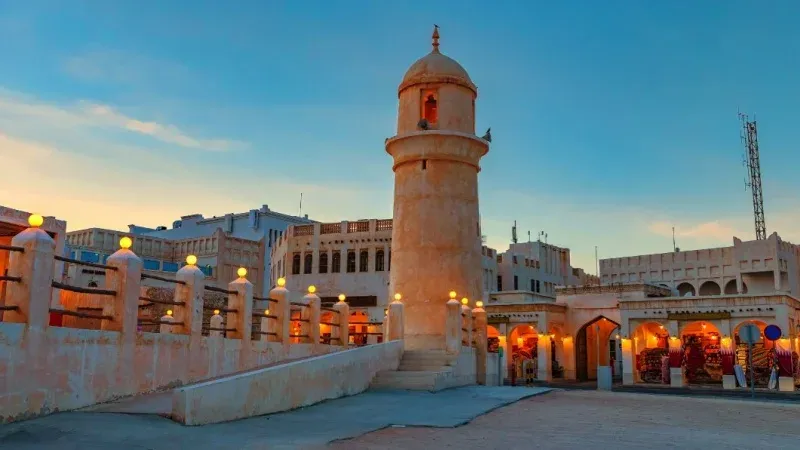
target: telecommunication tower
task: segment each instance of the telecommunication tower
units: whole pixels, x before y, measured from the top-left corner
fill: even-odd
[[[744,149],[743,163],[747,167],[749,176],[749,181],[745,181],[745,187],[750,189],[752,193],[756,238],[758,240],[766,239],[766,231],[761,178],[760,163],[757,130],[757,125],[755,119],[749,122],[748,115],[739,112],[739,117],[742,124],[741,138]]]

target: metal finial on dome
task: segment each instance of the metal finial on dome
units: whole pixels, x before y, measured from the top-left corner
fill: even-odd
[[[438,25],[434,24],[434,30],[432,36],[432,42],[433,52],[438,52],[439,50],[439,30],[438,32],[439,27]]]

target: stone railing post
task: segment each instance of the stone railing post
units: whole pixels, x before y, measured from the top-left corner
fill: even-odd
[[[276,334],[273,341],[288,345],[290,342],[291,310],[291,306],[289,302],[289,293],[285,286],[285,279],[280,277],[277,281],[277,286],[269,292],[269,297],[276,301],[271,303],[270,310],[271,314],[275,316],[274,323],[274,328],[272,329]]]
[[[462,344],[462,327],[461,304],[451,294],[451,298],[446,305],[447,312],[446,321],[446,353],[453,355],[457,355],[460,353]]]
[[[248,347],[251,340],[252,332],[253,290],[253,285],[245,278],[247,273],[246,269],[240,268],[237,273],[239,277],[228,284],[228,290],[234,292],[228,294],[228,298],[226,318],[226,327],[231,330],[226,335],[227,338],[238,339],[242,340],[242,348]]]
[[[241,341],[239,360],[239,368],[250,368],[252,334],[253,290],[253,284],[246,279],[247,270],[244,268],[239,268],[237,272],[238,278],[228,284],[228,290],[234,292],[228,294],[228,309],[226,321],[227,323],[226,327],[233,329],[226,336],[233,339],[240,339]]]
[[[341,294],[337,303],[333,305],[333,309],[339,313],[334,315],[336,316],[336,324],[337,322],[336,332],[332,331],[332,337],[336,337],[340,346],[347,348],[349,345],[349,320],[350,316],[349,311],[349,305],[345,302],[345,298],[344,294]]]
[[[19,282],[13,281],[6,283],[6,306],[18,308],[15,310],[6,310],[2,320],[7,322],[26,323],[31,327],[37,329],[45,329],[49,324],[49,311],[51,303],[54,265],[55,242],[47,233],[37,227],[43,223],[42,216],[33,215],[28,219],[31,227],[21,232],[12,238],[11,245],[15,247],[21,247],[23,251],[11,251],[9,256],[8,275],[21,278]]]
[[[224,332],[220,330],[225,328],[223,316],[220,314],[220,310],[214,310],[214,314],[210,317],[209,326],[212,330],[209,330],[209,337],[223,337]]]
[[[106,264],[117,269],[105,269],[105,288],[116,291],[116,296],[103,304],[103,315],[112,317],[112,320],[101,320],[101,330],[115,331],[130,334],[131,344],[138,325],[138,310],[143,262],[130,248],[132,244],[131,238],[123,236],[120,240],[120,249],[108,257]]]
[[[303,298],[303,302],[309,305],[301,310],[301,318],[308,321],[302,323],[307,327],[302,334],[307,334],[310,343],[315,346],[320,344],[320,334],[321,300],[316,294],[316,289],[313,285],[308,287],[308,292]]]
[[[488,347],[488,325],[486,312],[482,307],[484,302],[478,301],[475,308],[472,311],[472,315],[475,332],[474,338],[477,362],[476,367],[478,385],[479,384],[487,385],[487,369]]]
[[[463,298],[462,301],[461,314],[462,312],[462,345],[466,347],[473,347],[472,337],[473,331],[472,311],[468,304],[469,302],[467,298]]]
[[[163,323],[159,324],[159,333],[164,334],[173,334],[175,325]],[[167,321],[174,322],[174,317],[168,314],[166,314],[161,317],[161,321]]]
[[[202,327],[204,296],[204,273],[196,266],[197,258],[193,255],[188,255],[186,261],[188,263],[177,272],[175,277],[178,282],[175,287],[174,301],[183,303],[184,304],[174,306],[174,319],[176,323],[176,333],[201,336],[202,332]]]
[[[395,299],[389,306],[387,318],[388,322],[387,341],[404,340],[404,306],[400,299],[399,294],[396,294]]]

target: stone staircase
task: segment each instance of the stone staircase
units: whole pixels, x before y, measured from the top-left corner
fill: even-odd
[[[397,370],[378,372],[370,385],[371,389],[393,389],[422,390],[434,392],[457,385],[454,371],[455,357],[446,354],[444,350],[411,350],[405,351]]]

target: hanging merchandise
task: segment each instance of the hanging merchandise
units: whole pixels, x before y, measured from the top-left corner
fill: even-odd
[[[688,382],[701,384],[710,383],[717,383],[721,382],[723,373],[719,342],[719,335],[714,332],[707,333],[689,334],[684,336],[683,340],[685,373]]]
[[[663,378],[662,373],[662,361],[665,356],[667,358],[668,350],[664,348],[649,348],[641,351],[638,359],[637,370],[642,381],[648,383],[662,383]]]

